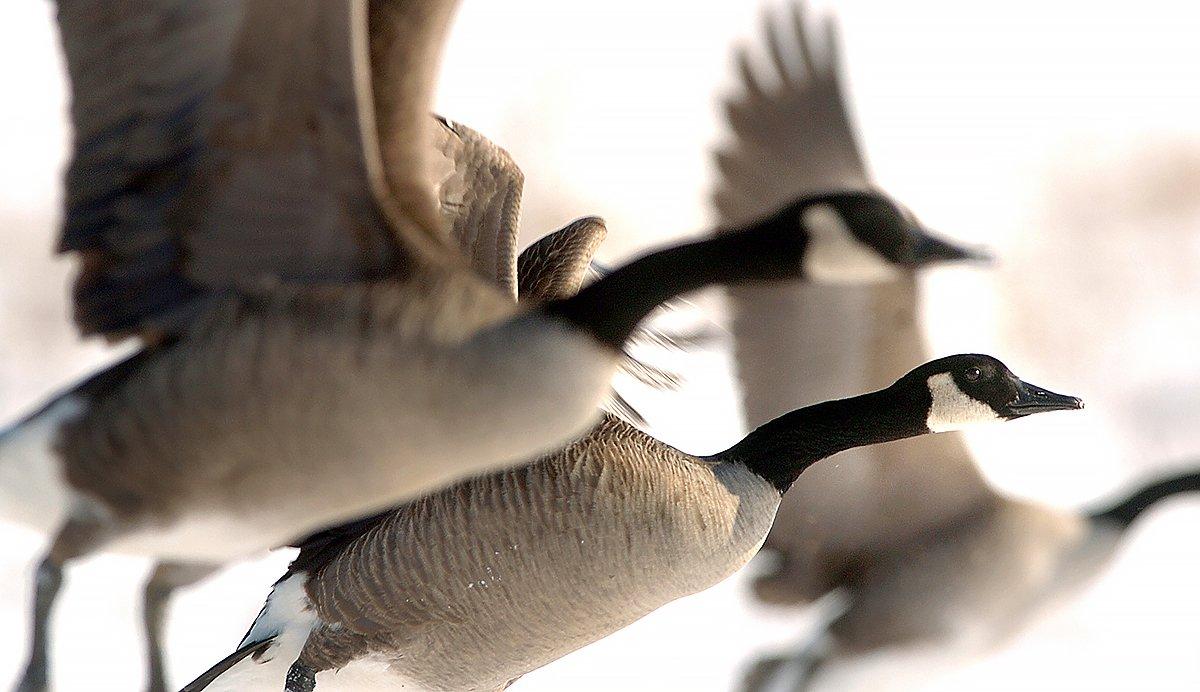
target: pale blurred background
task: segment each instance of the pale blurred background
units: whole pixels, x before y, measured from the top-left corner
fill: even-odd
[[[971,436],[986,476],[1006,492],[1062,506],[1078,506],[1164,467],[1200,459],[1200,6],[1162,0],[1131,5],[1018,1],[985,4],[927,0],[886,3],[845,1],[832,5],[841,19],[846,69],[866,151],[883,185],[934,227],[957,239],[991,246],[1002,262],[995,270],[947,269],[928,277],[926,318],[935,352],[992,351],[1029,380],[1084,397],[1089,408],[1080,414],[1044,416]],[[439,109],[507,146],[526,172],[524,242],[578,215],[606,216],[611,234],[601,257],[611,263],[648,245],[703,230],[710,218],[708,148],[720,135],[716,97],[729,87],[729,47],[754,35],[760,8],[744,0],[613,0],[603,3],[465,0],[446,57]],[[1200,690],[1200,497],[1167,503],[1138,525],[1110,570],[1080,596],[989,657],[951,661],[881,656],[857,671],[834,671],[827,689],[1012,690]],[[116,354],[75,337],[67,309],[68,262],[51,258],[66,150],[65,88],[50,2],[23,0],[0,8],[0,426]],[[514,690],[729,690],[752,654],[800,641],[808,621],[804,612],[771,612],[750,603],[742,574],[703,594],[681,600],[616,635],[525,677]],[[55,621],[54,676],[62,690],[136,690],[143,667],[137,604],[144,561],[100,556],[72,569]],[[179,685],[233,648],[289,557],[282,553],[233,568],[179,598],[168,629],[171,668]],[[688,388],[679,396],[636,393],[660,437],[689,451],[708,452],[731,444],[742,432],[726,358],[719,352],[686,358]],[[0,682],[14,679],[23,660],[31,566],[45,539],[22,529],[0,526]],[[720,317],[719,299],[706,295],[697,302]]]

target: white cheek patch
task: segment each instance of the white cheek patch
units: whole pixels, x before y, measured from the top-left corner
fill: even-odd
[[[936,433],[959,430],[976,424],[995,422],[1002,420],[990,406],[967,395],[961,390],[948,373],[939,373],[929,378],[927,384],[931,394],[932,402],[926,423],[929,430]]]
[[[868,246],[857,239],[846,225],[839,213],[831,205],[819,204],[808,207],[802,214],[801,221],[810,235],[810,243],[804,256],[804,269],[810,281],[833,284],[875,283],[895,279],[900,275],[900,271]]]

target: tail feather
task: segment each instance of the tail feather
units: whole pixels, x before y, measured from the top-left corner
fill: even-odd
[[[235,665],[248,657],[266,650],[275,642],[276,637],[272,636],[266,639],[255,641],[245,644],[228,656],[210,668],[190,683],[184,686],[180,692],[198,692],[205,689]]]
[[[1128,527],[1147,509],[1156,503],[1175,494],[1200,491],[1200,470],[1193,470],[1167,477],[1145,484],[1122,499],[1108,506],[1089,512],[1088,516],[1093,521],[1115,523],[1122,527]]]
[[[676,371],[651,363],[639,355],[634,355],[635,350],[687,352],[708,348],[720,338],[719,328],[710,320],[701,326],[684,329],[664,326],[655,323],[657,318],[696,307],[691,302],[681,298],[675,298],[659,306],[646,321],[633,332],[627,341],[619,366],[621,372],[644,386],[663,391],[675,391],[683,386],[685,379]],[[639,427],[647,427],[648,421],[623,393],[613,390],[605,404],[603,409]],[[604,276],[609,270],[593,260],[589,266],[589,279]]]
[[[184,688],[182,692],[193,692],[201,690],[220,680],[220,689],[258,689],[269,681],[282,681],[288,666],[300,655],[309,635],[318,620],[305,591],[307,572],[290,570],[274,586],[265,603],[236,651],[225,658]],[[232,670],[239,663],[252,656],[257,665],[240,667],[236,672]]]
[[[615,390],[612,390],[603,405],[603,410],[616,416],[627,422],[639,427],[644,427],[649,424],[644,415],[623,396]]]

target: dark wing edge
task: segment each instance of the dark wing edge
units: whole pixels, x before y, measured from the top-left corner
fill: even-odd
[[[180,690],[180,692],[199,692],[205,689],[235,665],[246,658],[264,651],[274,643],[276,637],[270,637],[266,639],[245,644],[210,668]]]
[[[143,2],[94,0],[61,0],[57,7],[61,40],[72,89],[70,113],[75,134],[74,154],[65,174],[65,210],[58,250],[82,253],[82,264],[75,288],[75,319],[84,334],[131,331],[150,315],[167,322],[204,292],[200,286],[175,271],[179,258],[179,242],[167,230],[172,199],[188,186],[202,156],[204,111],[226,69],[241,17],[236,6],[221,0]]]

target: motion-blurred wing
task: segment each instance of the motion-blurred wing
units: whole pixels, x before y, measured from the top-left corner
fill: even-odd
[[[522,172],[507,152],[476,131],[459,123],[437,118],[435,149],[438,155],[434,168],[440,209],[461,249],[466,254],[474,268],[485,278],[494,281],[508,294],[517,297],[517,248],[521,198],[524,180]]]
[[[740,94],[726,99],[723,106],[732,138],[714,154],[719,174],[714,200],[722,225],[732,225],[753,219],[801,195],[840,189],[870,189],[870,178],[848,115],[839,76],[835,26],[831,21],[824,22],[825,45],[814,44],[800,4],[793,4],[788,17],[767,15],[762,30],[762,60],[756,62],[747,48],[737,50],[734,57],[739,74]]]
[[[440,245],[437,214],[421,216],[419,158],[409,161],[411,173],[391,173],[385,182],[378,154],[368,46],[368,11],[364,0],[60,0],[59,22],[71,83],[75,149],[66,182],[66,211],[60,249],[82,254],[82,266],[74,291],[76,320],[82,331],[118,337],[132,332],[153,338],[181,330],[212,296],[226,289],[279,281],[307,283],[352,282],[394,276],[409,258]],[[410,80],[431,81],[439,46],[424,46],[429,64]],[[386,103],[377,109],[396,129],[385,141],[407,135]],[[442,35],[425,24],[410,25],[425,40],[440,42]],[[386,192],[390,184],[404,191],[401,210]],[[425,208],[436,211],[431,183],[424,185]],[[449,14],[454,2],[389,4],[434,6]]]

